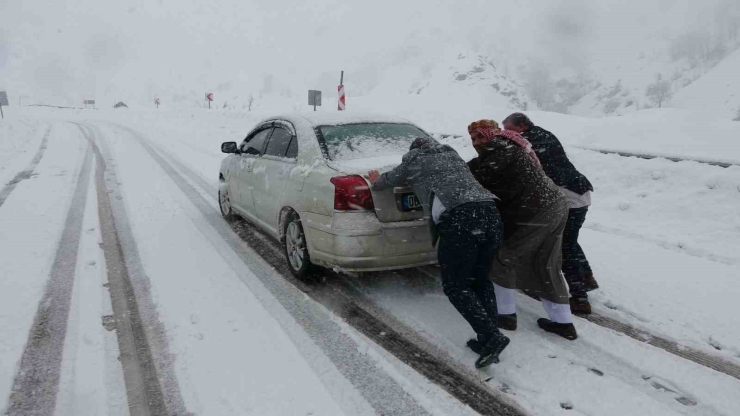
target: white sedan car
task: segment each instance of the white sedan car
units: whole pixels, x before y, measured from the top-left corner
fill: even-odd
[[[351,271],[383,270],[419,266],[436,262],[436,251],[432,244],[428,225],[418,199],[409,188],[402,187],[381,191],[372,191],[363,175],[370,169],[387,170],[398,164],[415,137],[430,136],[420,128],[405,120],[386,116],[360,115],[352,113],[306,113],[268,118],[257,124],[241,143],[227,142],[222,144],[222,152],[230,154],[221,163],[220,174],[219,203],[224,217],[242,216],[280,241],[283,245],[287,261],[293,274],[299,277],[305,276],[312,264]]]

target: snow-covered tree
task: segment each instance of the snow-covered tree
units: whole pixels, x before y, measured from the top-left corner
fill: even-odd
[[[250,94],[250,95],[247,102],[248,106],[248,111],[252,111],[251,110],[255,101],[255,98],[253,94]]]
[[[672,95],[670,82],[662,79],[662,75],[658,74],[656,77],[656,81],[652,84],[648,85],[646,92],[646,97],[655,105],[661,108],[663,103],[670,99]]]
[[[721,0],[715,11],[715,20],[714,25],[722,39],[722,41],[737,42],[740,34],[740,4],[735,0]]]
[[[611,114],[615,112],[621,105],[621,101],[618,98],[614,97],[608,100],[604,106],[603,110],[605,114]]]
[[[736,116],[733,120],[736,121],[740,121],[740,108],[738,108]]]

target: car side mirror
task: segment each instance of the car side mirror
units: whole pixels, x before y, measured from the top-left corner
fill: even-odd
[[[249,155],[259,155],[261,151],[253,147],[248,147],[245,153]]]
[[[221,146],[221,152],[229,154],[238,153],[238,147],[236,142],[223,142]]]

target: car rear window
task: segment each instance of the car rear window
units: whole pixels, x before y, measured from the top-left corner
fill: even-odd
[[[364,123],[360,124],[349,124],[333,126],[322,126],[318,127],[323,138],[327,153],[327,157],[331,160],[351,160],[372,157],[379,157],[406,153],[414,139],[418,137],[428,137],[428,135],[417,127],[410,124],[378,123]]]

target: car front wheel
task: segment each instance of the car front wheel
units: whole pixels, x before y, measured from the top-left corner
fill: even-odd
[[[235,216],[231,203],[228,187],[225,183],[222,183],[219,189],[218,193],[220,209],[223,217],[228,221],[234,220]]]
[[[306,237],[299,217],[293,212],[285,222],[284,235],[284,251],[288,265],[292,274],[298,278],[305,278],[309,273],[311,266],[307,245]]]

